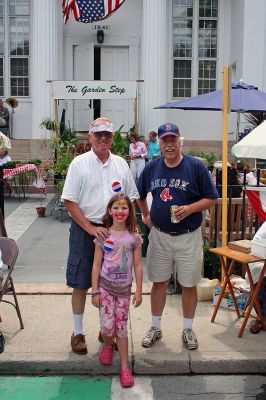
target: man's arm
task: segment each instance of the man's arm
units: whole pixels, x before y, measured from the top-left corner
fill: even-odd
[[[209,209],[211,206],[215,204],[216,200],[217,199],[202,199],[198,201],[189,205],[179,205],[174,214],[176,219],[179,221],[183,220],[191,214]]]
[[[140,199],[140,198],[136,200],[139,207],[142,213],[142,219],[144,223],[145,224],[147,225],[150,230],[152,226],[151,218],[150,220],[150,214],[147,202],[147,198],[143,199]]]
[[[64,199],[64,203],[71,216],[78,225],[79,225],[87,232],[91,235],[96,237],[99,240],[103,240],[107,237],[108,233],[107,229],[103,227],[98,227],[91,224],[84,215],[80,208],[78,204],[72,201]]]

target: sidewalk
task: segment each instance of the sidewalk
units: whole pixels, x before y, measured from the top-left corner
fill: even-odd
[[[242,338],[237,337],[240,324],[233,311],[220,309],[214,324],[209,321],[214,307],[208,302],[200,302],[194,324],[194,328],[198,335],[199,343],[199,350],[187,351],[181,344],[181,334],[182,320],[180,316],[180,295],[167,295],[167,302],[162,322],[163,338],[150,349],[144,349],[141,345],[141,340],[145,330],[149,327],[150,319],[149,295],[143,295],[143,305],[136,309],[131,308],[129,327],[130,364],[135,374],[186,374],[190,373],[203,374],[266,373],[266,352],[265,345],[266,331],[254,336],[246,329]],[[72,352],[70,346],[70,338],[72,330],[71,301],[71,295],[20,295],[19,300],[24,321],[25,329],[20,331],[19,323],[14,310],[10,305],[1,303],[1,313],[3,320],[1,328],[6,339],[5,351],[0,355],[0,374],[74,374],[79,373],[94,374],[117,374],[119,370],[118,354],[115,354],[112,366],[102,366],[97,359],[100,345],[97,339],[99,327],[98,312],[90,303],[89,296],[87,303],[84,322],[87,336],[88,355],[77,355]]]
[[[0,356],[0,374],[63,374],[67,373],[106,374],[115,374],[119,371],[118,354],[115,354],[113,366],[103,366],[97,361],[100,345],[97,340],[99,327],[98,310],[91,305],[90,297],[88,297],[84,321],[89,354],[81,356],[72,353],[70,346],[70,338],[73,328],[71,310],[71,290],[65,286],[65,262],[67,255],[69,223],[56,220],[54,216],[48,216],[53,203],[48,206],[46,218],[37,218],[35,208],[36,199],[32,197],[23,203],[19,203],[13,199],[6,201],[6,222],[8,235],[19,242],[20,252],[14,275],[16,288],[25,328],[21,331],[14,307],[4,303],[0,303],[0,314],[3,320],[0,327],[6,339],[5,351]],[[130,364],[135,374],[185,374],[192,373],[203,374],[266,373],[266,350],[265,345],[266,331],[253,336],[247,327],[241,339],[237,337],[241,322],[233,311],[219,309],[215,323],[209,322],[214,308],[210,302],[199,302],[194,323],[194,328],[199,340],[199,350],[189,351],[184,348],[181,341],[182,320],[180,295],[167,295],[167,303],[162,321],[163,339],[147,350],[140,345],[145,332],[150,326],[150,286],[145,277],[143,303],[139,308],[131,308],[129,326]]]

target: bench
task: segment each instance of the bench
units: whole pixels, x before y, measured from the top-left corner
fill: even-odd
[[[227,224],[227,232],[230,232],[230,241],[236,240],[240,240],[242,235],[242,220],[244,219],[244,239],[252,239],[255,233],[255,212],[248,199],[245,197],[245,213],[242,212],[243,208],[243,198],[231,198],[231,209],[229,209],[229,199],[227,199],[227,209],[228,213]],[[213,245],[215,238],[215,210],[217,207],[217,240],[221,241],[222,235],[222,198],[217,198],[215,204],[208,211],[206,216],[203,220],[203,228],[202,226],[204,240],[205,244]]]

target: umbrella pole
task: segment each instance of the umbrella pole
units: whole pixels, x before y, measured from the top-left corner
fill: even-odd
[[[222,158],[223,162],[222,175],[222,246],[226,246],[227,242],[227,171],[228,149],[228,123],[229,101],[229,68],[224,66],[223,75],[223,133],[222,152],[223,156]],[[222,270],[222,279],[224,278],[224,274]]]
[[[240,112],[237,112],[237,122],[236,137],[236,142],[237,144],[239,140],[239,136],[240,122]]]

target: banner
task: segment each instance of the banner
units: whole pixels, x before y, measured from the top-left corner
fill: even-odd
[[[245,189],[245,192],[249,200],[253,207],[261,222],[262,222],[266,221],[266,187],[264,186],[259,186],[257,187],[249,187]]]
[[[118,100],[123,99],[134,99],[136,96],[136,81],[52,81],[53,91],[53,99],[114,99]]]

